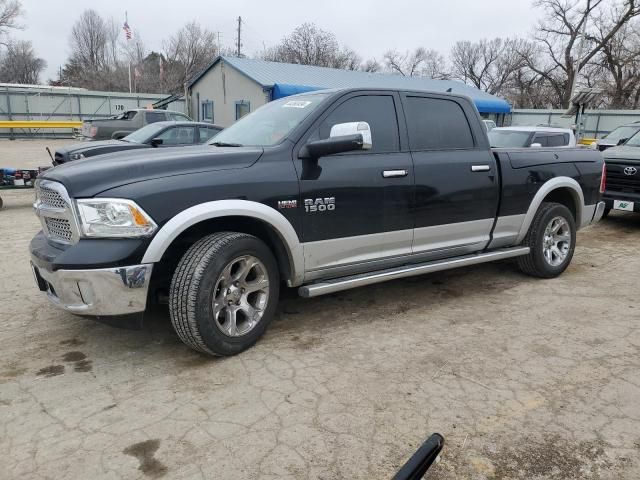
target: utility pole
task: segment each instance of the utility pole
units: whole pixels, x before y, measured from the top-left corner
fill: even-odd
[[[241,29],[242,19],[240,15],[237,20],[238,21],[237,34],[237,49],[236,53],[237,57],[241,57]]]

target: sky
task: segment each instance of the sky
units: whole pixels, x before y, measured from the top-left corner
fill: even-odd
[[[48,65],[41,80],[57,77],[57,71],[65,62],[69,53],[68,39],[73,24],[85,8],[93,8],[104,18],[113,17],[123,24],[126,10],[130,26],[142,39],[149,50],[162,50],[162,41],[188,22],[194,19],[211,31],[220,32],[222,46],[235,46],[238,15],[242,17],[242,52],[249,55],[257,54],[265,48],[276,43],[303,22],[311,22],[323,29],[333,32],[341,45],[349,46],[365,59],[371,58],[382,59],[384,52],[392,48],[402,51],[420,46],[441,51],[446,57],[454,42],[461,40],[475,41],[485,38],[528,35],[534,28],[539,12],[532,8],[532,0],[362,0],[349,2],[344,0],[326,0],[319,2],[297,0],[182,0],[178,1],[102,0],[21,0],[26,13],[21,22],[26,29],[13,33],[13,37],[32,41],[37,55],[46,60]]]

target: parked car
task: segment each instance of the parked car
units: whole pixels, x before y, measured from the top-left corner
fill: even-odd
[[[517,148],[540,147],[566,147],[564,148],[576,147],[576,141],[574,133],[571,129],[551,127],[533,126],[514,126],[510,127],[501,127],[495,128],[488,133],[490,145],[495,148]]]
[[[43,228],[31,241],[30,252],[37,285],[55,305],[75,314],[103,317],[127,315],[128,321],[140,319],[149,299],[168,298],[170,318],[180,339],[195,350],[214,355],[233,355],[251,347],[263,334],[276,313],[281,283],[297,288],[301,297],[312,297],[389,280],[513,257],[524,272],[544,279],[559,276],[570,264],[576,243],[576,231],[599,220],[605,207],[602,201],[604,163],[600,152],[587,149],[490,149],[485,128],[471,98],[454,94],[360,88],[317,91],[272,101],[220,132],[207,146],[127,151],[50,169],[37,181],[35,209]]]
[[[604,137],[591,144],[591,147],[601,151],[604,151],[612,147],[624,144],[628,140],[639,132],[640,132],[640,122],[634,122],[618,127]]]
[[[130,134],[119,140],[108,140],[89,142],[83,142],[59,149],[55,151],[53,162],[54,166],[72,161],[104,154],[127,150],[161,147],[169,147],[195,145],[205,143],[222,130],[222,127],[212,124],[187,121],[165,121],[150,124]]]
[[[484,119],[482,120],[486,128],[487,132],[489,132],[495,128],[497,128],[495,121],[487,119]]]
[[[603,198],[606,204],[604,215],[607,216],[611,209],[633,212],[640,212],[640,131],[622,145],[605,150],[604,155],[606,166],[607,183]]]
[[[84,121],[82,127],[82,135],[87,139],[94,140],[121,139],[144,126],[157,122],[170,121],[191,121],[193,120],[183,113],[166,110],[140,109],[133,109],[114,117],[101,119],[93,119]]]

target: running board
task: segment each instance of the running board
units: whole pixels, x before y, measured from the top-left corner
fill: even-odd
[[[376,271],[369,273],[338,278],[302,286],[298,290],[299,295],[306,298],[319,296],[353,288],[374,284],[396,279],[414,276],[461,267],[530,254],[530,247],[512,247],[489,252],[456,257],[440,260]]]

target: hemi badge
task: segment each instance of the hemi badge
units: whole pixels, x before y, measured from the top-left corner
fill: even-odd
[[[281,209],[286,209],[297,208],[297,200],[281,200],[283,201],[278,201],[278,208]]]

